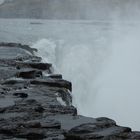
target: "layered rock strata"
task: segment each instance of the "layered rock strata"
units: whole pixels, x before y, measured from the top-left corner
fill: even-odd
[[[67,81],[62,78],[62,75],[52,73],[52,64],[46,63],[41,63],[41,58],[34,55],[34,51],[38,51],[35,49],[31,49],[28,45],[24,45],[13,43],[0,43],[0,140],[140,140],[140,132],[132,132],[130,128],[118,126],[115,121],[104,117],[98,118],[90,118],[78,115],[77,114],[77,110],[72,104],[72,95],[71,97],[72,86],[71,82]]]

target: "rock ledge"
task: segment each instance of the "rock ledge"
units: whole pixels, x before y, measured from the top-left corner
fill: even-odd
[[[82,116],[77,115],[77,110],[72,104],[72,99],[70,91],[72,91],[72,86],[71,82],[64,80],[61,75],[51,73],[52,65],[48,63],[42,63],[41,58],[34,55],[34,51],[38,51],[36,49],[32,49],[27,45],[18,44],[14,43],[0,43],[0,140],[140,140],[140,132],[132,132],[130,128],[118,126],[115,121],[108,118],[90,118]],[[43,75],[44,72],[49,74],[47,76]]]

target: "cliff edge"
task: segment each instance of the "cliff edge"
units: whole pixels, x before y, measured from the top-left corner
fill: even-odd
[[[130,128],[118,126],[115,121],[104,117],[98,118],[90,118],[78,115],[77,114],[77,110],[72,104],[72,95],[71,97],[72,86],[71,82],[64,80],[60,74],[54,74],[52,64],[46,63],[41,63],[41,58],[34,55],[34,51],[38,50],[31,48],[27,45],[18,44],[14,43],[0,43],[0,140],[140,140],[140,132],[132,132]]]

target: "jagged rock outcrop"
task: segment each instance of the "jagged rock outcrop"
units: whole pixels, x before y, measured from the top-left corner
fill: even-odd
[[[97,118],[95,119],[77,115],[77,110],[72,104],[72,99],[70,91],[72,91],[72,84],[68,81],[64,80],[61,75],[51,73],[52,65],[47,63],[42,63],[40,58],[34,55],[34,51],[38,50],[33,49],[28,46],[14,43],[1,43],[0,46],[0,140],[140,140],[140,132],[132,132],[130,128],[118,126],[115,121],[107,118]],[[43,75],[44,72],[49,74],[47,76]]]

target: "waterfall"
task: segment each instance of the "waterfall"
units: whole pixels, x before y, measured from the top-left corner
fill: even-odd
[[[103,43],[99,45],[95,40],[94,44],[86,43],[82,43],[82,44],[74,42],[73,44],[66,42],[55,40],[46,39],[42,39],[35,43],[32,47],[39,49],[37,55],[42,56],[44,61],[53,63],[55,67],[55,72],[63,74],[64,78],[71,81],[73,85],[73,90],[72,94],[73,98],[73,104],[78,108],[78,113],[83,115],[95,117],[99,117],[103,116],[112,118],[116,120],[120,125],[130,126],[137,131],[140,127],[137,122],[139,122],[140,114],[137,109],[140,104],[139,101],[139,97],[140,89],[139,85],[140,81],[140,54],[140,50],[139,29],[138,24],[131,25],[131,26],[125,23],[122,24],[118,22],[116,25],[112,26],[110,42],[105,43],[100,36],[97,41]],[[133,121],[135,118],[135,122]]]
[[[38,49],[37,55],[41,56],[43,58],[42,62],[49,62],[53,64],[55,72],[63,74],[64,79],[71,81],[73,85],[73,89],[72,93],[73,99],[73,103],[77,108],[79,114],[94,117],[103,117],[101,116],[109,117],[117,121],[118,124],[132,127],[135,130],[140,129],[139,118],[140,118],[140,114],[138,110],[139,102],[140,65],[140,43],[139,38],[140,34],[139,32],[140,28],[139,13],[139,0],[70,0],[44,0],[36,1],[32,0],[28,1],[22,0],[19,3],[19,0],[7,0],[4,5],[1,5],[0,12],[0,17],[8,17],[33,18],[38,18],[41,20],[35,19],[0,19],[1,22],[0,27],[0,36],[1,40],[22,42],[26,44],[34,42],[32,46],[33,47]]]

